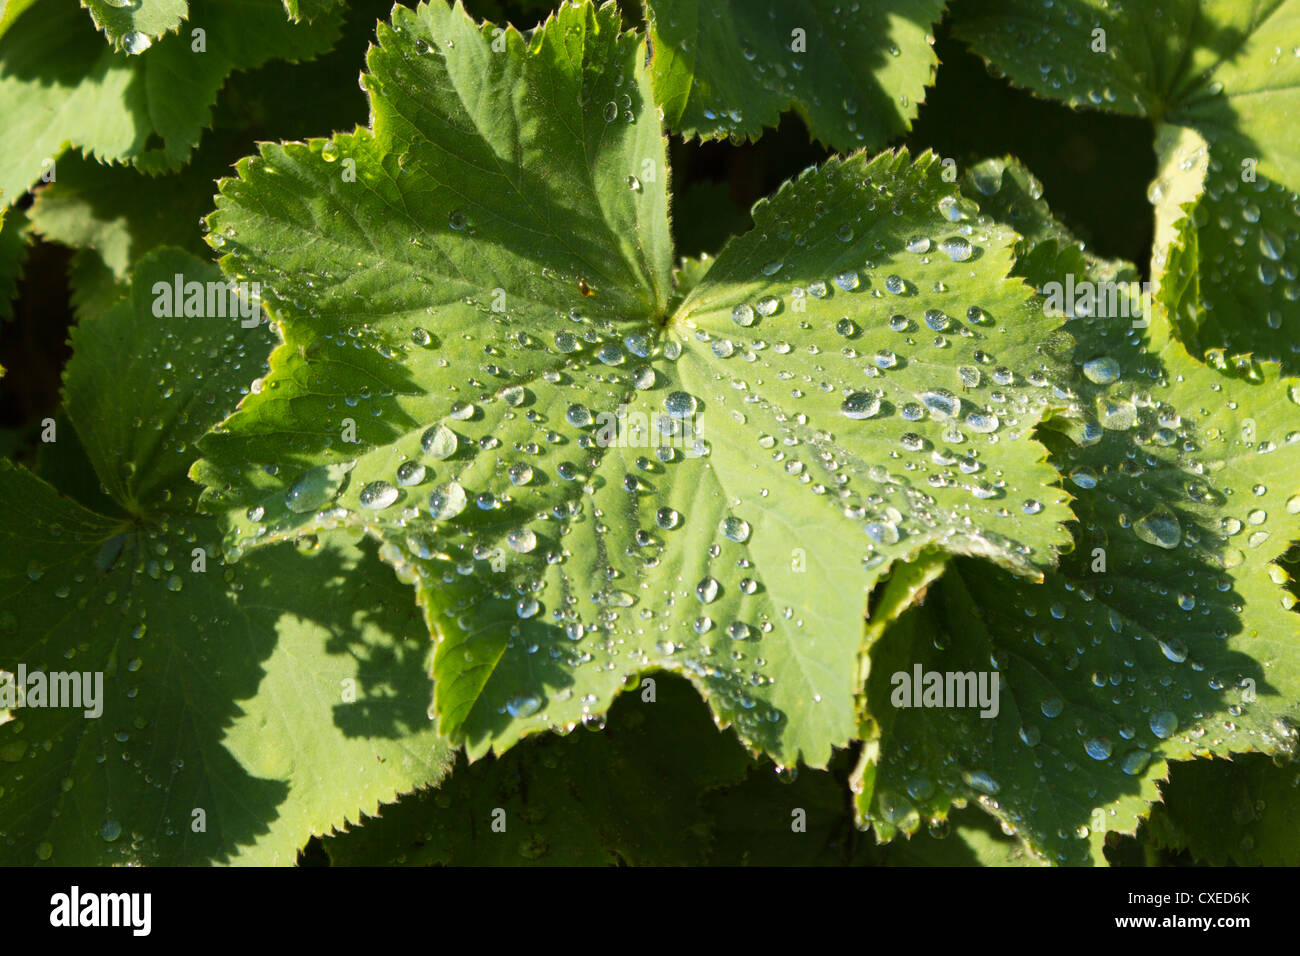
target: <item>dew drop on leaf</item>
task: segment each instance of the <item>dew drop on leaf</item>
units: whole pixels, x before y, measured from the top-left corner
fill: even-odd
[[[385,480],[370,482],[361,490],[358,500],[362,507],[372,510],[381,510],[390,506],[397,500],[400,491]]]
[[[468,502],[468,498],[464,488],[457,482],[451,482],[441,486],[430,494],[428,501],[431,516],[436,520],[448,520],[457,516],[465,510]]]
[[[456,433],[445,425],[439,424],[428,428],[421,437],[421,446],[425,453],[436,460],[444,460],[451,457],[456,451],[459,441]]]
[[[1160,504],[1133,524],[1133,530],[1137,537],[1144,542],[1170,551],[1177,547],[1183,537],[1179,520],[1172,510],[1164,504]]]
[[[730,541],[741,543],[748,541],[751,533],[751,528],[748,522],[733,516],[729,516],[720,521],[719,532]]]

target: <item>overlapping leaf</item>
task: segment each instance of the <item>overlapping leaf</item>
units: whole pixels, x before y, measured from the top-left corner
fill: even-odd
[[[1193,133],[1182,137],[1181,146],[1168,148],[1165,166],[1175,172],[1157,182],[1157,189],[1181,180],[1181,186],[1171,189],[1170,201],[1158,206],[1158,220],[1165,224],[1153,257],[1153,274],[1158,276],[1165,267],[1167,249],[1188,217],[1186,242],[1196,257],[1199,293],[1193,308],[1184,308],[1171,317],[1179,337],[1196,356],[1215,349],[1218,359],[1274,361],[1289,375],[1300,371],[1300,258],[1296,241],[1300,234],[1300,195],[1242,165],[1238,154],[1218,144],[1207,144]]]
[[[951,825],[883,848],[855,828],[841,774],[808,770],[778,778],[769,761],[750,761],[729,732],[718,733],[697,694],[683,681],[660,674],[652,695],[649,686],[619,697],[600,733],[577,730],[565,738],[543,734],[498,757],[461,767],[437,789],[409,796],[361,826],[324,841],[335,865],[766,865],[1023,865],[1028,858],[1019,842],[999,832],[996,823],[977,810],[957,815]]]
[[[656,92],[668,127],[688,137],[715,138],[730,136],[757,138],[765,126],[775,126],[782,111],[793,107],[804,117],[814,137],[845,153],[858,148],[876,149],[909,129],[937,66],[930,31],[943,12],[945,0],[874,0],[852,5],[822,0],[646,0]]]
[[[1233,0],[1160,0],[1150,3],[1117,3],[1106,0],[1061,0],[1047,5],[1035,0],[975,0],[960,7],[955,29],[977,51],[1015,82],[1045,96],[1066,101],[1071,105],[1151,117],[1154,122],[1193,127],[1235,156],[1257,159],[1260,173],[1300,189],[1300,142],[1290,118],[1300,106],[1300,59],[1294,52],[1300,32],[1300,1],[1274,0],[1246,4]]]
[[[1069,325],[1083,371],[1076,388],[1090,419],[1081,426],[1061,419],[1047,436],[1053,460],[1070,479],[1078,525],[1076,550],[1041,584],[1027,584],[985,564],[960,560],[929,588],[924,605],[906,613],[872,645],[865,699],[869,738],[858,780],[860,809],[884,834],[917,828],[924,817],[943,814],[953,802],[977,801],[1012,826],[1035,852],[1054,862],[1098,861],[1105,831],[1133,832],[1153,801],[1170,760],[1248,751],[1293,753],[1300,705],[1300,626],[1285,572],[1272,561],[1300,532],[1296,384],[1267,367],[1234,379],[1194,361],[1167,334],[1168,316],[1190,305],[1196,266],[1186,226],[1175,243],[1150,329],[1143,333],[1129,318],[1081,313]],[[998,672],[1001,702],[996,718],[981,718],[977,709],[890,707],[895,675],[922,672]],[[1025,255],[1029,275],[1040,287],[1083,265],[1078,282],[1102,279],[1074,247],[1052,242]],[[1004,175],[992,205],[1031,220],[1037,215],[1023,174]]]
[[[13,303],[29,251],[28,240],[31,223],[26,213],[21,210],[0,208],[0,321],[9,319],[13,313]]]
[[[198,477],[213,490],[208,503],[231,510],[233,550],[346,523],[384,539],[384,555],[414,580],[437,646],[435,708],[444,731],[466,741],[473,755],[605,710],[628,678],[656,666],[687,675],[750,746],[820,766],[854,735],[853,684],[866,593],[891,562],[928,547],[985,557],[1035,575],[1065,542],[1066,496],[1029,432],[1057,401],[1050,388],[1054,320],[1026,306],[1027,288],[1006,276],[1014,233],[972,220],[974,205],[953,195],[934,157],[856,156],[809,173],[754,209],[756,230],[734,241],[672,301],[663,143],[637,37],[620,33],[613,6],[568,5],[527,40],[510,29],[498,53],[493,30],[438,2],[396,13],[369,59],[375,128],[323,141],[266,147],[223,186],[211,234],[229,271],[260,281],[284,336],[262,390],[207,440]]]
[[[189,30],[168,34],[152,44],[136,43],[134,54],[107,47],[84,12],[63,0],[41,0],[21,12],[0,36],[0,114],[5,120],[0,161],[0,190],[9,203],[16,201],[70,145],[101,161],[130,162],[151,173],[174,168],[186,161],[207,124],[215,96],[230,71],[254,67],[274,57],[296,60],[313,57],[328,49],[338,35],[341,11],[319,18],[310,25],[291,25],[277,0],[244,0],[239,3],[195,0],[186,23]],[[202,49],[193,31],[204,30]]]
[[[95,25],[117,49],[132,53],[138,52],[139,48],[176,29],[188,14],[188,0],[82,0],[82,5],[88,9]]]
[[[701,803],[707,790],[741,780],[750,761],[733,736],[715,731],[697,694],[683,681],[660,677],[653,687],[621,697],[609,720],[561,738],[547,734],[498,758],[460,766],[439,789],[406,798],[363,826],[326,842],[336,865],[609,865],[699,865],[709,860],[714,822]]]
[[[264,327],[244,329],[235,320],[155,317],[155,282],[167,287],[178,273],[193,281],[220,281],[216,269],[178,251],[149,255],[136,272],[131,298],[75,331],[65,386],[71,421],[115,507],[112,517],[93,513],[23,468],[0,465],[4,505],[0,526],[0,665],[6,672],[99,674],[103,686],[95,707],[42,707],[29,695],[0,727],[0,857],[12,864],[195,863],[225,861],[286,864],[312,833],[326,833],[408,790],[437,781],[449,766],[449,749],[431,729],[421,697],[427,683],[423,626],[403,588],[368,550],[337,537],[269,550],[234,568],[220,565],[217,522],[193,515],[196,490],[185,478],[194,443],[256,375],[269,340]]]
[[[1151,834],[1159,845],[1190,852],[1196,860],[1216,866],[1300,866],[1300,763],[1253,755],[1232,760],[1202,760],[1174,765],[1163,795],[1163,803],[1154,807],[1150,822]]]

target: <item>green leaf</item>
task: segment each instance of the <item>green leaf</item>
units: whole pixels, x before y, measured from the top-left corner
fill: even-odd
[[[1230,760],[1199,760],[1173,765],[1169,782],[1164,786],[1163,803],[1154,807],[1149,825],[1152,836],[1160,846],[1189,851],[1198,861],[1218,866],[1300,866],[1300,766],[1293,762],[1278,762],[1257,754]]]
[[[1260,173],[1300,189],[1300,141],[1289,118],[1300,106],[1300,58],[1293,55],[1300,19],[1299,0],[1272,0],[1248,5],[1234,0],[1169,0],[1120,6],[1101,0],[1059,0],[1049,5],[1033,0],[972,0],[959,6],[954,29],[973,49],[1015,82],[1039,94],[1077,106],[1149,117],[1155,122],[1192,127],[1234,155],[1257,159]]]
[[[151,41],[177,29],[188,13],[188,0],[86,0],[82,0],[82,5],[89,9],[94,25],[104,33],[115,49],[135,53],[147,47]]]
[[[831,0],[646,0],[656,94],[669,128],[689,138],[758,137],[765,126],[776,126],[781,112],[794,107],[801,115],[815,138],[842,152],[878,148],[909,129],[939,63],[932,50],[932,25],[942,17],[945,0],[875,0],[849,8]]]
[[[564,737],[540,736],[502,756],[467,765],[462,762],[440,788],[403,799],[360,827],[325,842],[335,865],[603,865],[700,865],[708,860],[713,823],[701,804],[707,790],[742,779],[750,761],[733,736],[716,731],[706,709],[687,682],[659,674],[654,686],[621,696],[608,717],[589,721],[587,727]]]
[[[341,12],[319,19],[309,26],[289,25],[277,0],[244,0],[238,3],[197,0],[191,5],[187,32],[168,34],[134,56],[105,46],[86,16],[65,0],[38,0],[0,36],[0,115],[6,116],[5,145],[0,162],[0,191],[14,203],[70,145],[103,162],[131,162],[151,174],[176,168],[187,160],[209,120],[215,96],[230,71],[250,68],[276,57],[294,60],[313,57],[328,49],[337,37]],[[204,29],[204,52],[198,52],[190,31]]]
[[[9,320],[13,315],[13,301],[17,295],[19,282],[22,277],[29,251],[29,234],[31,223],[27,213],[16,209],[0,207],[0,321]]]
[[[9,864],[201,863],[290,864],[308,838],[377,810],[380,802],[440,779],[449,764],[449,749],[432,730],[420,697],[427,683],[425,631],[403,588],[373,555],[338,536],[265,551],[232,568],[218,564],[219,526],[193,513],[196,490],[184,477],[195,441],[247,387],[269,340],[264,327],[244,329],[234,320],[159,319],[153,315],[154,284],[180,274],[194,281],[218,281],[217,269],[172,249],[147,256],[135,273],[131,297],[72,333],[74,355],[65,373],[67,409],[100,479],[126,518],[96,515],[18,466],[0,463],[0,667],[7,671],[102,674],[97,716],[85,717],[83,708],[11,707],[0,734],[0,859]]]
[[[77,249],[89,248],[119,284],[128,281],[133,266],[149,251],[164,244],[202,255],[207,251],[196,223],[210,205],[216,177],[228,164],[204,158],[171,176],[146,177],[128,167],[102,165],[72,154],[59,162],[57,180],[38,190],[30,215],[34,230],[44,239]]]
[[[1065,545],[1066,496],[1030,431],[1049,410],[1054,320],[1029,307],[1024,285],[1006,279],[1014,234],[976,219],[974,206],[953,196],[936,157],[856,156],[809,173],[754,209],[756,229],[726,247],[684,299],[671,306],[662,140],[635,36],[618,34],[613,7],[567,6],[528,42],[510,30],[508,53],[492,53],[492,31],[437,2],[382,28],[367,77],[377,126],[328,141],[266,147],[222,187],[211,235],[226,268],[259,282],[284,335],[263,390],[208,439],[196,477],[211,488],[210,506],[230,509],[232,550],[346,523],[384,538],[386,556],[414,580],[437,642],[435,705],[443,731],[467,743],[472,757],[606,708],[625,680],[656,666],[689,676],[749,746],[819,766],[854,735],[853,686],[866,593],[891,562],[930,547],[983,556],[1033,576]],[[633,124],[603,109],[614,95],[635,96]],[[660,175],[627,182],[649,160]],[[357,183],[339,174],[344,161],[355,161]],[[474,97],[455,92],[475,76]]]
[[[33,5],[38,0],[0,0],[0,36],[6,31],[26,9]]]
[[[994,819],[980,811],[971,808],[954,811],[942,824],[904,840],[895,840],[887,849],[887,862],[896,866],[956,866],[1013,867],[1042,866],[1042,862],[1029,853],[1021,842],[1002,831]]]
[[[1169,247],[1185,227],[1188,254],[1195,257],[1199,296],[1171,316],[1176,332],[1192,353],[1201,357],[1212,350],[1232,356],[1248,355],[1253,360],[1278,362],[1286,374],[1300,373],[1300,284],[1296,280],[1300,254],[1295,238],[1300,227],[1300,195],[1261,175],[1244,182],[1240,156],[1217,144],[1207,146],[1185,136],[1183,150],[1170,150],[1169,169],[1195,161],[1201,176],[1184,174],[1184,185],[1177,195],[1184,200],[1177,209],[1158,208],[1158,224],[1164,220],[1152,264],[1153,280],[1160,282],[1168,265]]]
[[[281,0],[290,19],[296,22],[303,20],[310,21],[318,17],[329,13],[341,4],[341,0]]]
[[[1055,463],[1069,478],[1079,524],[1075,550],[1037,586],[983,564],[959,559],[927,592],[925,604],[906,613],[872,645],[865,702],[877,736],[867,742],[857,778],[859,812],[887,837],[964,802],[977,801],[1005,822],[1038,854],[1053,862],[1099,861],[1104,832],[1132,833],[1159,796],[1155,784],[1167,774],[1168,761],[1252,751],[1291,753],[1300,711],[1300,632],[1286,573],[1273,560],[1300,532],[1300,500],[1294,480],[1300,451],[1295,412],[1296,383],[1266,365],[1235,379],[1195,362],[1169,336],[1169,319],[1194,292],[1195,258],[1186,251],[1187,225],[1174,248],[1145,345],[1132,333],[1130,319],[1075,319],[1065,326],[1078,340],[1074,359],[1086,369],[1074,387],[1090,421],[1043,432]],[[894,674],[997,671],[1003,681],[997,718],[983,720],[974,709],[893,707]],[[1076,250],[1049,241],[1043,251],[1056,255],[1058,280],[1081,261]],[[1045,282],[1051,258],[1033,251],[1037,282]],[[1005,200],[1024,214],[1023,197]],[[1082,271],[1075,280],[1095,280],[1098,274]]]

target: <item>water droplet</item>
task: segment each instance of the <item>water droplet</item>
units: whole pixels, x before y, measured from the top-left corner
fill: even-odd
[[[451,429],[444,425],[438,424],[427,429],[421,437],[421,446],[425,453],[436,460],[445,460],[455,453],[458,447],[458,437]]]
[[[766,317],[774,314],[777,310],[780,304],[779,300],[773,296],[766,296],[758,300],[755,306],[756,311],[761,315]]]
[[[1267,258],[1273,261],[1280,261],[1285,253],[1286,246],[1285,241],[1276,234],[1267,229],[1261,228],[1259,232],[1259,250]]]
[[[1150,754],[1145,751],[1139,750],[1135,750],[1126,755],[1121,765],[1121,769],[1125,774],[1133,776],[1141,774],[1145,769],[1150,760]]]
[[[1120,431],[1128,430],[1136,424],[1137,418],[1137,409],[1131,401],[1113,399],[1103,396],[1099,396],[1096,403],[1098,419],[1102,427],[1107,430]]]
[[[916,254],[925,254],[931,249],[931,240],[927,237],[918,235],[913,237],[906,242],[905,247],[909,252]]]
[[[694,414],[698,406],[697,400],[687,392],[681,391],[673,391],[664,400],[664,408],[672,418],[685,419]]]
[[[1181,639],[1174,637],[1169,638],[1158,638],[1157,643],[1166,658],[1175,663],[1182,663],[1186,661],[1188,654],[1187,646]]]
[[[1111,741],[1107,738],[1103,737],[1091,737],[1085,743],[1085,750],[1090,757],[1095,760],[1102,761],[1107,760],[1111,755],[1113,748]]]
[[[510,699],[506,705],[506,709],[510,716],[516,718],[524,718],[534,715],[541,709],[542,703],[541,699],[533,695],[521,694]]]
[[[120,823],[115,820],[109,819],[102,824],[100,830],[100,835],[103,840],[107,842],[113,842],[120,838],[122,830]]]
[[[1134,523],[1133,529],[1138,538],[1144,542],[1168,550],[1176,548],[1180,542],[1182,535],[1181,526],[1177,517],[1172,510],[1163,504],[1159,504],[1150,512]]]
[[[536,534],[532,530],[525,528],[521,528],[509,532],[506,539],[509,547],[516,552],[523,554],[530,553],[536,548],[537,542]]]
[[[148,36],[138,31],[131,31],[124,36],[123,41],[123,48],[127,54],[132,55],[142,54],[152,46],[152,39]]]
[[[846,397],[841,405],[841,412],[848,418],[858,420],[871,418],[880,412],[881,402],[879,397],[873,393],[861,392],[855,392]]]
[[[1098,480],[1097,474],[1092,468],[1085,466],[1080,466],[1071,471],[1069,478],[1077,487],[1087,490],[1096,487]]]
[[[450,482],[440,487],[431,493],[428,500],[431,516],[436,520],[448,520],[455,517],[463,512],[467,506],[468,500],[465,490],[458,482]]]
[[[1001,190],[1003,173],[1002,167],[989,163],[985,163],[978,166],[971,171],[971,179],[977,190],[983,195],[990,196],[997,194]]]
[[[398,499],[399,490],[387,482],[381,480],[369,483],[361,491],[359,495],[359,502],[362,507],[372,510],[380,510],[388,507]]]
[[[836,285],[843,291],[852,291],[858,288],[860,284],[860,278],[857,272],[850,270],[845,270],[836,275],[835,280]]]
[[[1084,363],[1083,370],[1085,377],[1094,384],[1105,385],[1113,383],[1120,377],[1121,367],[1116,360],[1108,356],[1099,356]]]
[[[448,224],[451,229],[457,231],[465,230],[467,223],[467,218],[464,212],[459,210],[452,210],[448,216]]]
[[[412,486],[420,484],[424,480],[426,473],[426,468],[423,464],[413,461],[408,461],[403,463],[398,467],[396,476],[398,483],[404,486]]]
[[[415,345],[423,347],[428,345],[432,342],[432,337],[426,329],[417,326],[412,329],[410,335],[412,341]]]
[[[1170,711],[1160,711],[1152,714],[1149,720],[1150,731],[1158,738],[1165,739],[1171,736],[1176,732],[1179,723],[1176,715]]]
[[[342,484],[343,476],[337,468],[332,469],[328,466],[319,466],[309,470],[297,479],[285,493],[284,502],[287,509],[297,515],[318,510],[330,501],[337,493]]]
[[[711,577],[705,577],[696,585],[696,595],[701,604],[710,604],[717,598],[720,588],[719,582],[715,579]]]
[[[755,314],[753,308],[748,305],[743,303],[736,306],[731,313],[733,321],[738,325],[744,327],[749,327],[753,325],[755,321]]]
[[[742,543],[748,541],[751,533],[751,527],[748,522],[733,516],[728,516],[719,523],[719,533],[733,542]]]
[[[1000,789],[999,783],[986,771],[967,771],[962,774],[963,781],[972,788],[988,796],[996,795]]]
[[[961,410],[961,400],[950,391],[946,389],[929,389],[924,391],[918,396],[927,409],[937,418],[943,420],[955,418]]]
[[[951,237],[941,241],[939,245],[940,250],[955,262],[963,262],[969,260],[973,253],[973,248],[970,242],[963,237]]]

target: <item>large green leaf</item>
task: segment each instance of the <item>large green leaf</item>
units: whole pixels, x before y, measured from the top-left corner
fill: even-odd
[[[252,68],[274,57],[294,60],[313,57],[328,49],[338,35],[341,11],[321,18],[310,25],[290,25],[278,0],[194,0],[184,31],[168,35],[146,47],[139,43],[134,55],[107,47],[84,12],[65,0],[40,0],[22,13],[0,37],[0,114],[5,121],[0,159],[0,189],[9,203],[15,202],[70,145],[101,161],[130,162],[151,173],[176,168],[187,159],[208,122],[217,91],[232,70]],[[192,30],[203,29],[205,50],[198,53]]]
[[[244,330],[236,319],[158,318],[153,314],[154,282],[219,280],[218,270],[176,250],[148,256],[135,272],[132,297],[72,333],[74,352],[65,377],[69,415],[100,479],[124,518],[96,515],[17,465],[0,464],[0,669],[102,674],[101,714],[87,718],[83,709],[19,706],[0,728],[0,858],[7,863],[81,865],[132,861],[171,864],[209,862],[290,863],[308,838],[377,811],[380,802],[438,780],[449,766],[449,749],[433,731],[420,698],[427,684],[425,629],[402,587],[369,550],[337,536],[269,549],[232,568],[219,564],[220,529],[214,520],[193,514],[197,489],[184,478],[196,439],[228,409],[256,375],[269,338],[264,326]],[[206,830],[194,831],[194,810],[204,811]]]
[[[1155,122],[1192,127],[1236,156],[1255,158],[1261,173],[1300,189],[1300,140],[1289,118],[1300,106],[1300,58],[1293,53],[1300,35],[1300,0],[1159,0],[1143,3],[1117,3],[1110,0],[970,0],[957,9],[956,31],[978,52],[1019,85],[1071,105],[1149,117]]]
[[[953,802],[977,801],[1016,830],[1035,852],[1055,862],[1099,861],[1105,831],[1133,832],[1154,801],[1170,760],[1252,751],[1291,753],[1300,711],[1300,626],[1282,569],[1272,561],[1300,532],[1296,384],[1267,367],[1253,369],[1250,377],[1230,377],[1194,361],[1168,335],[1170,319],[1193,293],[1196,264],[1186,223],[1172,249],[1146,342],[1128,319],[1080,316],[1065,326],[1076,338],[1075,360],[1085,369],[1075,385],[1083,407],[1095,410],[1083,427],[1063,419],[1046,436],[1054,461],[1070,479],[1078,521],[1077,547],[1042,584],[1029,584],[985,564],[961,560],[927,590],[925,604],[906,613],[872,644],[865,700],[871,734],[857,778],[859,810],[886,835],[944,814]],[[971,709],[892,707],[893,674],[997,671],[1001,679],[1000,711],[992,720]],[[1054,236],[1021,259],[1039,286],[1074,270],[1076,281],[1097,280],[1102,270]],[[1032,219],[1021,175],[1002,175],[1003,198],[989,197],[989,208]]]
[[[765,126],[775,126],[781,112],[792,107],[802,115],[814,137],[845,153],[859,148],[876,149],[909,129],[938,65],[932,49],[931,29],[944,11],[944,0],[868,0],[847,7],[836,0],[646,0],[656,94],[669,128],[691,138],[758,137]]]
[[[1067,497],[1030,431],[1052,408],[1053,320],[1029,305],[1027,287],[1006,277],[1015,236],[954,195],[935,157],[855,156],[809,173],[754,209],[755,230],[732,241],[710,265],[690,264],[672,301],[662,136],[638,38],[620,33],[615,9],[569,4],[528,39],[507,30],[507,51],[493,52],[494,29],[438,2],[396,14],[369,58],[375,128],[323,141],[267,146],[223,184],[210,235],[230,273],[259,281],[284,338],[262,390],[205,442],[206,459],[195,472],[230,515],[233,551],[345,523],[384,539],[384,555],[414,580],[437,646],[435,706],[443,731],[466,741],[473,756],[604,710],[627,679],[656,666],[689,676],[745,741],[790,766],[800,757],[819,767],[854,735],[853,688],[866,594],[892,561],[928,548],[982,556],[1034,576],[1066,542]],[[623,407],[630,417],[619,429],[600,429]],[[357,182],[340,174],[353,161]]]

